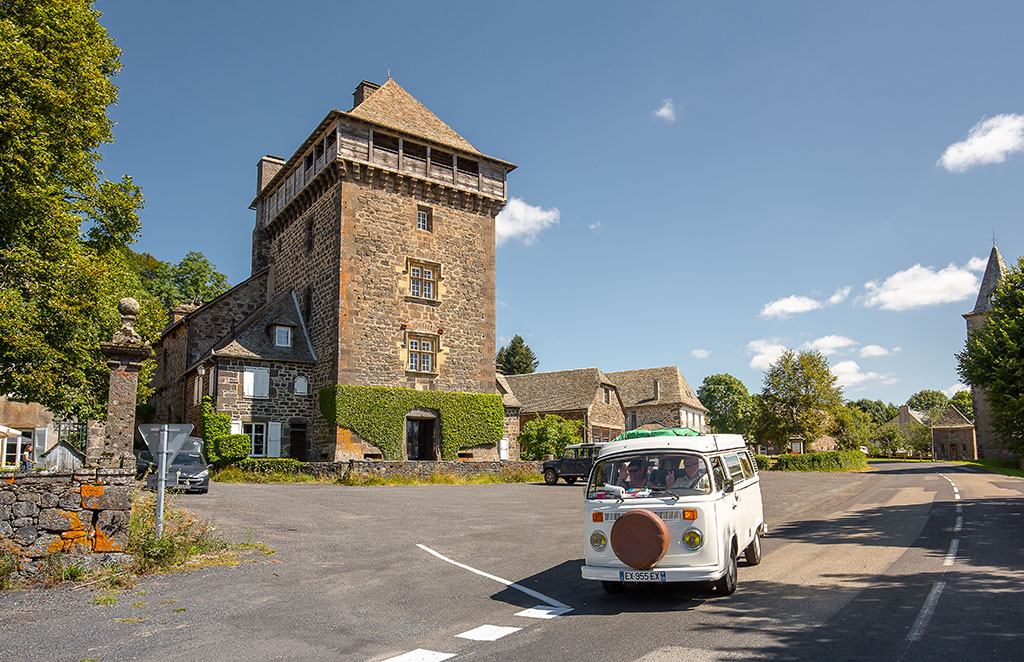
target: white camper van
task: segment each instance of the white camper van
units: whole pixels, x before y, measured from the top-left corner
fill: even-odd
[[[616,593],[632,582],[712,582],[721,595],[731,595],[737,586],[737,557],[742,553],[750,566],[761,562],[760,536],[765,533],[760,486],[756,463],[740,435],[701,435],[687,427],[648,431],[632,430],[603,446],[591,472],[585,496],[585,562],[581,577],[600,581],[607,592]]]

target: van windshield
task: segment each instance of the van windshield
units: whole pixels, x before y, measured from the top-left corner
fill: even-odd
[[[600,461],[595,465],[587,493],[587,499],[618,498],[618,490],[606,491],[604,486],[611,485],[626,489],[623,498],[636,498],[665,493],[681,496],[690,496],[710,493],[710,483],[706,461],[699,455],[684,453],[654,453],[647,452],[620,456]]]

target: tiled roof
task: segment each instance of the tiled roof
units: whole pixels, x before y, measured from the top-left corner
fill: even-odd
[[[625,408],[654,405],[681,404],[705,412],[709,411],[701,403],[692,389],[675,365],[656,368],[611,372],[607,375],[617,387]],[[654,380],[659,382],[659,398],[654,398]]]
[[[349,115],[366,120],[407,133],[420,136],[454,149],[472,153],[481,154],[478,150],[430,111],[390,77],[386,83],[372,93],[357,106],[350,111]]]
[[[502,398],[503,406],[507,408],[522,408],[521,402],[517,399],[504,375],[500,374],[496,374],[496,381],[498,390]]]
[[[235,328],[234,333],[227,336],[217,343],[211,352],[213,356],[303,363],[315,363],[315,354],[306,333],[301,313],[293,289],[288,289],[252,313]],[[275,346],[272,334],[272,327],[279,324],[292,326],[292,344],[290,348]]]
[[[598,388],[603,384],[614,385],[612,381],[597,368],[584,369],[505,376],[515,396],[522,404],[524,413],[532,412],[577,411],[586,409],[593,403]]]
[[[987,313],[991,311],[992,307],[991,303],[992,295],[1002,280],[1008,273],[1008,269],[997,248],[993,246],[982,281],[975,307],[971,314]]]
[[[961,413],[954,405],[950,403],[933,423],[931,427],[944,428],[961,428],[968,427],[973,428],[974,424]]]

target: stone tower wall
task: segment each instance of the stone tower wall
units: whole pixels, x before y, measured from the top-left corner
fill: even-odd
[[[991,425],[991,413],[990,406],[983,391],[972,387],[971,391],[976,435],[977,454],[979,459],[1016,459],[1015,455],[1006,449],[1000,442],[997,434]],[[984,325],[987,319],[987,314],[965,314],[968,338],[973,331]]]

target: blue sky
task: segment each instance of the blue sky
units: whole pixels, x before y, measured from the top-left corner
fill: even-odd
[[[509,177],[510,204],[499,220],[497,336],[500,345],[519,332],[537,353],[542,371],[597,366],[606,371],[677,364],[695,388],[707,374],[729,372],[758,392],[764,369],[782,347],[823,349],[850,397],[902,402],[921,388],[949,389],[957,383],[954,354],[964,345],[964,312],[971,310],[993,235],[1011,267],[1024,251],[1024,52],[1022,3],[745,2],[555,3],[124,2],[98,1],[103,23],[123,50],[114,143],[103,148],[109,178],[131,173],[144,192],[143,232],[136,248],[171,262],[200,249],[235,283],[248,276],[256,161],[266,153],[288,157],[330,109],[349,110],[357,82],[394,79],[477,148],[519,166]]]

